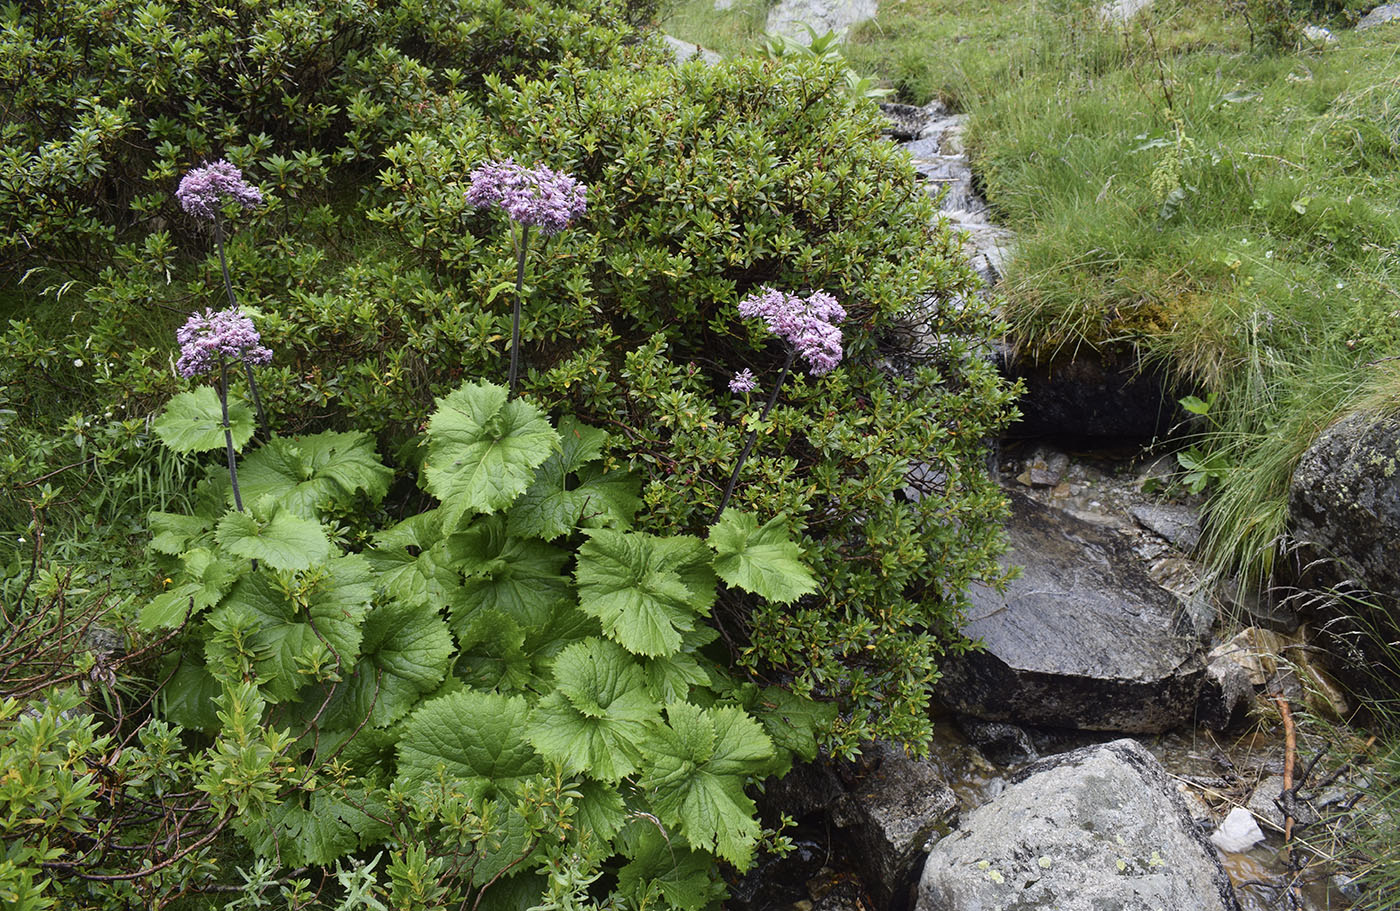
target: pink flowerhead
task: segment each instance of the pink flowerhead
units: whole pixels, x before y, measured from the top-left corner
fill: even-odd
[[[734,374],[728,385],[730,390],[735,393],[746,393],[754,391],[758,388],[758,384],[754,375],[751,370],[746,368]]]
[[[181,347],[181,355],[175,367],[182,376],[191,377],[208,372],[219,364],[220,356],[254,365],[268,364],[272,358],[272,351],[261,344],[260,336],[250,319],[234,309],[219,311],[206,309],[203,314],[193,313],[176,334]]]
[[[521,225],[537,227],[546,236],[558,233],[585,212],[587,188],[573,177],[546,167],[526,168],[508,158],[498,162],[490,162],[475,169],[470,173],[466,201],[475,207],[498,205],[513,220]]]
[[[740,301],[738,308],[741,315],[747,318],[761,317],[771,331],[791,345],[796,353],[807,361],[812,374],[818,376],[829,372],[838,365],[842,357],[842,336],[837,324],[845,319],[846,313],[832,296],[822,291],[813,292],[806,299],[769,288],[764,288]]]
[[[211,220],[218,215],[224,196],[231,197],[244,208],[253,208],[263,203],[262,193],[243,179],[240,169],[225,160],[220,160],[189,171],[182,179],[176,193],[177,198],[185,211],[200,218]]]

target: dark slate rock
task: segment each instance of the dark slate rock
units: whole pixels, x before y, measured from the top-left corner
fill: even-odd
[[[934,844],[923,872],[915,911],[1154,911],[1184,909],[1195,911],[1240,911],[1240,905],[1216,855],[1154,756],[1132,740],[1120,740],[1047,758],[1025,769],[998,797],[964,817],[958,831]]]
[[[906,893],[922,868],[928,841],[939,829],[949,826],[957,806],[957,797],[932,763],[908,757],[902,749],[879,741],[866,750],[879,764],[860,777],[834,812],[833,821],[842,831],[842,837],[850,858],[880,907],[888,907]]]
[[[1385,692],[1400,681],[1400,656],[1388,644],[1400,636],[1396,620],[1400,606],[1400,416],[1380,418],[1352,413],[1325,430],[1302,457],[1291,479],[1289,514],[1291,532],[1299,547],[1300,582],[1304,589],[1325,589],[1347,597],[1299,599],[1300,608],[1316,616],[1326,650],[1335,658],[1335,669],[1344,684],[1359,691]]]
[[[1039,755],[1027,731],[1019,726],[1004,722],[988,721],[960,714],[956,720],[958,728],[972,745],[976,747],[988,760],[999,766],[1021,765],[1038,759]]]
[[[920,139],[929,120],[928,114],[924,108],[905,104],[881,102],[879,106],[888,123],[884,131],[886,135],[898,142],[908,142]]]
[[[1182,551],[1192,552],[1199,543],[1202,531],[1199,510],[1194,507],[1182,505],[1145,503],[1133,506],[1130,511],[1135,520],[1143,527],[1159,536]]]
[[[1022,566],[1022,573],[1002,596],[986,586],[974,586],[965,634],[984,643],[985,649],[944,660],[938,698],[954,710],[986,719],[1057,727],[1126,732],[1162,732],[1192,719],[1204,669],[1200,643],[1182,618],[1182,602],[1153,581],[1120,531],[1091,524],[1040,504],[1015,491],[1008,491],[1013,513],[1007,530],[1010,548],[1002,563]]]
[[[1007,378],[1024,380],[1026,391],[1017,403],[1023,418],[1007,430],[1006,436],[1016,438],[1090,438],[1145,441],[1165,435],[1184,417],[1162,373],[1142,369],[1126,354],[1082,351],[1072,359],[1044,364],[1009,356],[1001,366]]]
[[[853,762],[823,756],[813,762],[796,765],[786,777],[767,781],[759,801],[762,816],[772,822],[783,812],[829,833],[835,856],[855,872],[862,888],[876,898],[878,908],[897,906],[916,881],[930,837],[951,823],[958,800],[934,762],[910,758],[902,748],[883,742],[874,742]],[[758,908],[749,896],[764,894],[762,882],[751,884],[752,874],[730,890],[741,900],[735,907]],[[757,880],[791,879],[792,864],[757,873]]]
[[[1196,713],[1196,722],[1216,731],[1224,731],[1243,721],[1256,695],[1249,671],[1238,662],[1220,657],[1211,659],[1206,667]]]

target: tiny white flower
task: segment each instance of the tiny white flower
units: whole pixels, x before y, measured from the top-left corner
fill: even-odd
[[[80,368],[84,366],[84,361],[80,358],[74,358],[73,365]]]

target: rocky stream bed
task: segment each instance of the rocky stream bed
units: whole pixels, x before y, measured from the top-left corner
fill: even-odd
[[[1361,893],[1335,858],[1344,854],[1356,816],[1368,809],[1370,742],[1341,723],[1354,708],[1325,669],[1327,647],[1307,624],[1308,589],[1270,597],[1215,577],[1193,557],[1201,539],[1200,498],[1184,494],[1168,439],[1187,419],[1161,376],[1142,373],[1129,358],[1082,356],[1050,366],[1023,363],[1005,349],[995,353],[1006,375],[1024,381],[1023,418],[1000,443],[993,465],[1012,505],[1005,562],[1023,568],[1005,593],[977,589],[965,631],[985,648],[944,662],[937,711],[942,717],[929,759],[914,759],[888,744],[875,744],[856,762],[818,761],[767,787],[762,803],[771,823],[784,813],[798,820],[793,854],[767,861],[731,886],[732,909],[824,911],[1332,911],[1349,908]],[[1327,566],[1349,565],[1373,591],[1400,591],[1400,471],[1372,470],[1400,464],[1400,422],[1343,422],[1320,438],[1293,479],[1295,530],[1328,557],[1302,586],[1336,586],[1342,579]],[[994,289],[1015,239],[989,219],[960,140],[965,120],[936,103],[924,108],[884,104],[891,140],[901,143],[990,289]],[[834,28],[850,27],[843,13],[822,6],[804,20],[785,3],[782,16]],[[1117,4],[1105,16],[1129,17],[1143,4]],[[1304,716],[1331,720],[1326,727],[1295,724]],[[678,45],[678,57],[708,52]]]

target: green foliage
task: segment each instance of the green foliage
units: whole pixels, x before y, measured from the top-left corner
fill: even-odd
[[[789,604],[799,597],[816,591],[816,581],[800,560],[800,553],[788,536],[785,516],[775,517],[760,527],[752,514],[727,511],[711,529],[708,544],[716,551],[715,570],[727,584],[758,593],[770,601]]]
[[[172,555],[171,587],[140,613],[151,629],[191,618],[174,687],[221,693],[214,718],[177,692],[165,702],[165,715],[217,736],[202,785],[216,810],[237,810],[237,828],[258,856],[292,866],[330,866],[375,846],[424,851],[394,863],[396,889],[427,895],[529,900],[615,872],[624,892],[677,908],[694,907],[693,895],[718,895],[714,859],[748,867],[761,833],[745,786],[816,751],[818,728],[832,716],[806,699],[738,685],[703,647],[715,637],[701,622],[718,595],[715,563],[728,563],[734,594],[810,590],[813,581],[784,525],[736,512],[710,531],[720,557],[696,537],[634,531],[635,483],[624,469],[600,470],[613,445],[608,435],[570,418],[556,431],[538,409],[495,385],[468,383],[440,399],[427,425],[423,483],[442,503],[374,535],[366,553],[347,553],[321,517],[384,497],[386,472],[365,437],[331,432],[296,438],[275,437],[242,459],[261,491],[251,513],[231,510],[225,485],[204,485],[195,516],[160,516],[159,551]],[[608,509],[591,510],[586,502],[547,510],[580,475],[589,478],[587,499],[612,491]],[[677,851],[667,862],[627,820],[656,820]],[[358,886],[377,901],[386,888],[372,877]],[[764,729],[777,719],[783,710],[778,747]],[[465,855],[467,865],[439,863]]]
[[[177,396],[152,427],[164,444],[177,453],[205,452],[224,448],[226,444],[223,421],[219,406],[218,394],[212,386],[203,386]],[[229,401],[229,421],[235,450],[240,450],[252,438],[256,421],[250,407],[235,399]]]
[[[131,229],[180,217],[170,192],[181,173],[205,160],[225,156],[241,167],[253,166],[278,199],[318,200],[332,175],[361,173],[384,146],[413,123],[432,117],[441,93],[475,92],[488,72],[535,74],[570,56],[598,66],[617,58],[633,30],[623,21],[624,5],[563,2],[514,6],[490,0],[430,0],[423,2],[262,3],[245,0],[214,6],[181,0],[116,3],[109,0],[43,0],[0,6],[0,91],[8,100],[0,147],[0,271],[77,261],[122,239]]]

